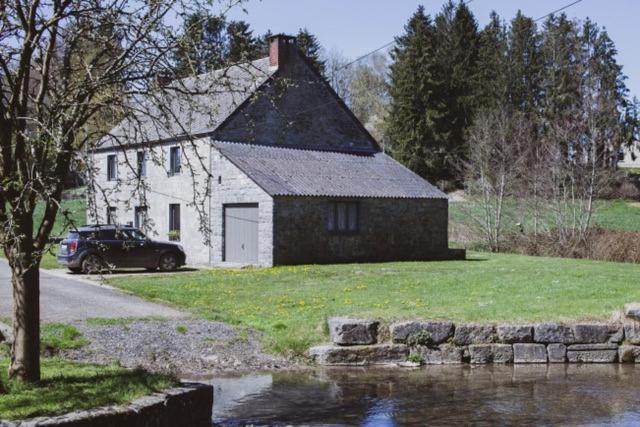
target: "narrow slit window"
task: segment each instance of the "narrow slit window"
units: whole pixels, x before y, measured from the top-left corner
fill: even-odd
[[[117,179],[117,155],[108,155],[107,158],[107,180],[109,181],[113,181]]]
[[[178,146],[170,148],[170,160],[169,175],[175,175],[181,173],[181,148]]]
[[[169,204],[169,232],[168,234],[169,240],[176,241],[180,240],[180,204]]]

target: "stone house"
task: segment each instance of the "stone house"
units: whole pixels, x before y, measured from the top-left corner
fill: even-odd
[[[635,141],[629,146],[622,146],[618,154],[618,161],[617,165],[621,168],[640,168],[640,141]]]
[[[209,82],[224,83],[224,89],[211,94],[192,97],[187,104],[176,97],[166,97],[173,115],[161,125],[123,120],[91,155],[98,190],[91,200],[90,218],[97,222],[131,223],[146,230],[152,237],[179,241],[185,249],[189,263],[219,266],[243,264],[263,265],[365,261],[444,259],[463,255],[448,249],[448,202],[445,194],[388,156],[297,48],[293,37],[278,35],[271,39],[269,57],[180,81],[190,88]],[[137,177],[141,176],[147,186],[140,192]]]

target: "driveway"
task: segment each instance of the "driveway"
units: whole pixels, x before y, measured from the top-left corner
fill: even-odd
[[[171,308],[145,301],[137,297],[126,294],[107,286],[103,286],[88,280],[61,273],[49,273],[45,270],[40,271],[40,286],[41,294],[40,298],[41,320],[45,322],[66,322],[84,320],[91,318],[140,318],[149,317],[176,318],[187,317],[185,313]],[[0,318],[10,318],[12,313],[12,297],[10,268],[4,259],[0,259]]]

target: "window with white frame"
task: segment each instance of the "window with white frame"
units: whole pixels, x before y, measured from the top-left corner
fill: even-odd
[[[181,149],[178,145],[174,147],[170,147],[170,151],[169,162],[170,160],[169,169],[169,175],[175,175],[181,173]]]

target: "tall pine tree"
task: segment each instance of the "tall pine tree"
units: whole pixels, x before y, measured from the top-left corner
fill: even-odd
[[[507,31],[504,24],[496,13],[492,12],[490,17],[490,21],[480,33],[479,38],[478,59],[476,69],[476,74],[473,79],[475,89],[476,107],[480,110],[493,110],[505,103],[507,98]]]
[[[511,22],[509,37],[508,64],[507,62],[508,78],[507,87],[509,101],[512,107],[529,115],[536,113],[540,97],[541,60],[540,49],[540,39],[535,21],[519,12]]]
[[[439,122],[437,128],[441,139],[446,140],[446,145],[449,161],[441,175],[450,179],[458,179],[452,173],[459,158],[464,156],[465,137],[468,129],[472,122],[476,103],[474,80],[478,57],[478,33],[477,24],[473,15],[464,2],[460,1],[457,6],[450,0],[443,8],[442,12],[435,17],[437,77],[439,84],[438,100],[440,104],[445,106],[445,114]]]
[[[229,63],[236,63],[250,61],[258,58],[260,46],[258,41],[253,35],[248,23],[244,21],[233,21],[228,24],[227,29],[228,46],[225,60]]]
[[[447,153],[446,141],[439,138],[436,132],[436,124],[442,117],[441,107],[435,97],[439,90],[438,84],[435,79],[436,63],[434,52],[435,33],[433,23],[421,5],[405,26],[403,35],[396,38],[396,44],[391,53],[393,62],[390,68],[390,104],[387,127],[394,156],[405,165],[422,176],[435,182],[442,180]]]
[[[309,32],[306,28],[301,28],[296,35],[298,49],[310,60],[313,66],[320,74],[324,76],[325,70],[325,64],[321,57],[322,46],[320,44],[316,36]]]

